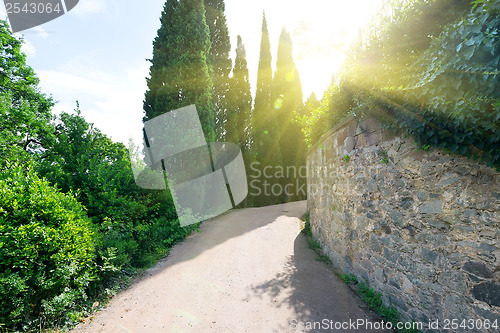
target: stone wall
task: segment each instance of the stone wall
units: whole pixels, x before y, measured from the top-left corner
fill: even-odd
[[[352,117],[331,131],[309,151],[307,158],[308,172],[308,207],[310,211],[312,232],[339,272],[356,274],[383,295],[386,305],[391,304],[406,318],[424,322],[449,319],[464,319],[497,320],[500,326],[500,176],[495,170],[465,157],[446,154],[438,150],[418,151],[413,139],[388,134],[380,129],[377,122],[371,120],[358,122]],[[498,332],[498,330],[457,329],[456,332]]]

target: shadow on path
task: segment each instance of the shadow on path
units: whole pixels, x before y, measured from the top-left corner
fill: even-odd
[[[297,201],[278,205],[250,208],[238,209],[234,209],[214,218],[203,222],[200,228],[200,232],[193,231],[181,244],[183,248],[187,247],[191,250],[181,252],[175,251],[179,245],[175,246],[166,258],[157,263],[156,266],[148,270],[146,275],[141,276],[135,281],[147,279],[152,271],[157,271],[187,261],[192,260],[206,251],[210,250],[227,241],[236,238],[260,228],[266,228],[266,226],[275,222],[278,218],[283,216],[300,218],[306,211],[307,201]]]
[[[254,297],[261,299],[270,298],[274,308],[286,307],[292,310],[296,315],[287,319],[288,327],[282,325],[283,330],[287,328],[291,331],[333,332],[392,332],[392,330],[375,329],[375,324],[381,320],[376,314],[366,310],[366,307],[359,298],[344,282],[320,261],[316,253],[308,247],[307,240],[303,234],[298,234],[294,243],[294,254],[288,257],[281,272],[276,274],[274,278],[263,283],[250,286],[248,295],[243,301],[247,301]],[[363,319],[363,324],[355,329],[351,326],[344,330],[340,325],[357,321]]]
[[[347,330],[335,329],[335,323],[348,323],[359,319],[376,321],[371,314],[358,306],[357,298],[347,285],[334,274],[321,262],[317,261],[318,255],[309,248],[305,237],[300,232],[299,218],[306,210],[306,202],[297,202],[288,204],[231,211],[203,224],[201,228],[202,233],[195,233],[173,248],[169,256],[147,271],[128,288],[114,297],[106,308],[98,313],[85,324],[78,325],[74,332],[99,332],[103,333],[130,332],[225,332],[371,332],[359,328]]]

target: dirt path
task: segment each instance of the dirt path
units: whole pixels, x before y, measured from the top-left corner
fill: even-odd
[[[244,332],[361,332],[366,330],[342,330],[304,329],[306,324],[320,321],[347,322],[363,318],[374,322],[373,316],[358,306],[357,298],[349,288],[322,263],[315,260],[317,256],[307,245],[306,239],[300,232],[299,217],[307,210],[305,201],[261,208],[253,208],[232,211],[203,224],[200,233],[195,233],[173,249],[168,257],[149,270],[128,289],[115,296],[105,310],[99,312],[87,323],[78,325],[74,332]]]

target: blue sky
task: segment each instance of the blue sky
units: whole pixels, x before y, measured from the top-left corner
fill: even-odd
[[[130,137],[137,141],[141,138],[142,103],[150,64],[145,60],[152,57],[152,42],[156,35],[164,0],[80,0],[79,4],[67,14],[43,25],[22,32],[25,42],[23,49],[27,56],[27,62],[36,72],[39,78],[42,91],[53,96],[57,102],[55,112],[65,111],[70,112],[75,108],[75,100],[79,101],[81,110],[87,121],[95,123],[97,128],[117,141],[126,143]],[[255,89],[256,72],[260,45],[262,10],[265,10],[269,28],[274,66],[279,35],[284,25],[292,35],[294,56],[301,78],[305,98],[314,90],[319,99],[330,82],[331,78],[342,62],[344,54],[343,50],[358,33],[359,27],[370,18],[381,0],[322,1],[312,0],[307,2],[267,0],[242,1],[238,0],[226,0],[226,14],[233,50],[230,54],[233,58],[237,34],[241,35],[246,48],[252,90]],[[6,18],[5,7],[0,6],[0,17]]]

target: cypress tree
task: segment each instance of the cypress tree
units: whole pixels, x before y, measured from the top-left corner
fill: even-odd
[[[279,131],[277,121],[274,113],[271,107],[271,96],[272,74],[270,44],[265,13],[263,13],[262,33],[256,90],[253,115],[253,149],[254,158],[261,170],[260,175],[259,184],[261,187],[261,195],[256,195],[257,197],[253,199],[254,204],[258,205],[278,203],[278,199],[270,195],[266,195],[264,192],[265,183],[273,184],[279,182],[271,177],[264,177],[263,170],[266,166],[275,167],[281,165],[281,153],[279,143]]]
[[[225,5],[224,0],[204,0],[206,12],[206,22],[209,28],[211,45],[208,57],[208,62],[212,69],[213,87],[213,102],[215,121],[216,141],[225,141],[225,134],[224,125],[227,120],[227,116],[228,110],[230,81],[229,76],[231,71],[232,63],[230,56],[231,47],[225,14]]]
[[[148,87],[145,97],[144,106],[145,113],[144,122],[166,112],[192,104],[196,105],[204,132],[207,141],[215,141],[215,135],[214,131],[215,123],[213,112],[211,72],[207,63],[210,47],[209,29],[205,20],[205,10],[202,0],[167,0],[161,17],[161,26],[153,44],[153,59],[151,60],[150,77],[147,81]]]
[[[301,116],[305,116],[309,117],[313,112],[316,108],[320,107],[321,103],[320,102],[317,98],[314,92],[311,92],[310,96],[309,96],[301,109]]]
[[[235,62],[232,79],[231,90],[234,96],[232,104],[235,121],[236,135],[237,142],[241,147],[244,157],[246,158],[250,150],[251,134],[251,120],[252,98],[250,90],[249,75],[246,58],[246,52],[245,47],[239,34],[237,37],[237,44]]]
[[[298,71],[293,60],[292,51],[292,41],[289,33],[283,28],[279,41],[276,66],[276,71],[274,75],[272,87],[271,101],[280,126],[279,143],[282,155],[283,167],[286,168],[293,167],[296,172],[285,173],[290,177],[283,177],[282,185],[291,184],[296,184],[294,195],[288,195],[284,192],[283,201],[287,201],[299,199],[297,185],[301,184],[305,179],[301,180],[298,172],[300,168],[305,166],[305,152],[301,143],[303,136],[298,123],[294,122],[295,115],[299,113],[302,105],[303,94],[299,75]]]
[[[178,100],[177,93],[170,84],[165,88],[164,86],[167,80],[172,81],[173,76],[169,75],[174,73],[174,62],[176,55],[174,51],[175,41],[177,33],[173,25],[173,18],[178,6],[178,0],[167,0],[160,18],[161,25],[153,42],[153,58],[147,60],[151,63],[149,77],[147,80],[148,89],[145,94],[145,98],[143,106],[145,113],[143,120],[145,122],[158,116],[170,110],[164,108],[164,104],[170,105]],[[167,88],[171,88],[169,90],[167,95]]]

